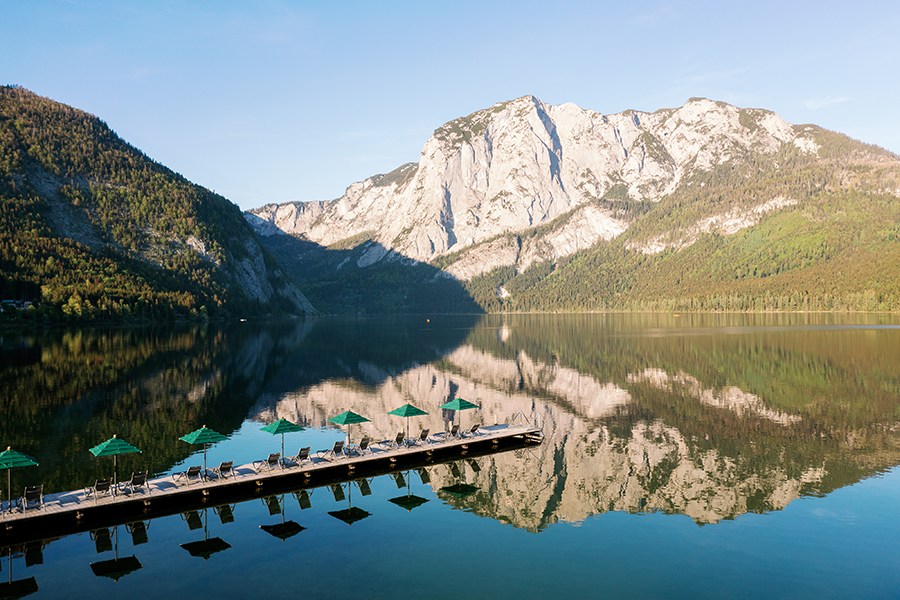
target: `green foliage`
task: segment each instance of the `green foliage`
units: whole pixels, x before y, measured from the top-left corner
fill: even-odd
[[[247,299],[229,276],[231,265],[248,256],[247,245],[255,239],[238,206],[166,169],[123,141],[98,118],[16,87],[0,87],[0,297],[40,301],[40,306],[30,319],[39,321],[164,320],[187,316],[205,306],[207,315],[218,318],[234,313],[257,314],[273,309]],[[187,245],[188,238],[201,241],[205,248],[205,257]]]

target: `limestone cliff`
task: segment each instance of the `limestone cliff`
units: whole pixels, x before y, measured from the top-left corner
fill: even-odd
[[[788,144],[803,153],[815,154],[818,146],[810,130],[792,126],[775,114],[764,110],[744,109],[704,99],[692,99],[680,108],[647,113],[634,110],[608,116],[570,104],[551,106],[530,95],[452,121],[437,129],[424,146],[419,162],[351,185],[341,198],[328,202],[270,205],[245,214],[260,236],[286,232],[326,246],[367,232],[383,251],[373,260],[403,256],[421,261],[452,254],[445,272],[465,281],[497,266],[515,265],[520,272],[535,262],[556,260],[626,232],[631,220],[623,206],[643,201],[654,202],[678,188],[692,173],[708,171],[739,156],[771,156]],[[759,209],[709,218],[696,226],[696,231],[733,231],[753,224],[761,214],[792,202],[788,199],[763,198]],[[549,224],[523,240],[502,237]]]

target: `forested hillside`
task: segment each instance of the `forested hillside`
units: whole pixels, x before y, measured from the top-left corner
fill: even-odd
[[[465,284],[477,303],[487,311],[614,310],[681,311],[900,311],[900,159],[889,152],[810,126],[820,147],[816,155],[804,154],[789,145],[768,161],[753,153],[737,157],[712,171],[696,173],[673,193],[643,208],[622,236],[554,262],[544,261],[517,273],[515,266],[496,269]],[[775,209],[754,213],[754,207],[775,198]]]
[[[0,299],[33,302],[33,308],[17,313],[19,318],[44,321],[77,321],[221,317],[302,312],[296,288],[284,277],[273,258],[262,251],[236,205],[158,164],[121,139],[99,118],[16,87],[0,87]],[[17,314],[7,304],[6,317]]]

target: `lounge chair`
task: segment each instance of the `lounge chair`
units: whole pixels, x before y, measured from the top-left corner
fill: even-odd
[[[202,481],[203,477],[202,470],[203,470],[202,466],[198,465],[189,467],[186,471],[173,474],[173,479],[176,483],[183,479],[187,481],[188,485],[190,485],[191,480],[195,478],[199,481]]]
[[[138,521],[126,525],[126,530],[131,534],[132,540],[134,546],[149,542],[147,533],[148,525],[142,521]]]
[[[332,457],[336,459],[339,455],[344,456],[344,441],[342,440],[334,443],[333,448],[325,450],[321,450],[316,453],[318,455],[325,454],[326,456],[330,453]]]
[[[96,551],[98,554],[109,551],[113,551],[112,532],[107,528],[101,528],[90,532],[91,539],[95,542]]]
[[[360,456],[366,452],[366,451],[371,452],[371,449],[369,448],[370,442],[370,438],[366,436],[362,438],[360,442],[357,446],[349,447],[348,449],[348,453],[356,454]]]
[[[301,510],[311,508],[311,501],[309,492],[307,490],[303,490],[300,492],[295,494],[296,497]]]
[[[190,530],[195,530],[203,528],[203,519],[198,511],[194,510],[181,514],[182,519],[187,523]]]
[[[480,424],[475,423],[468,431],[461,433],[460,437],[468,437],[480,435],[478,431]]]
[[[423,429],[418,437],[413,439],[409,440],[409,445],[416,445],[420,443],[430,443],[429,437],[430,431],[429,429]]]
[[[346,496],[344,492],[342,484],[331,484],[331,490],[333,494],[335,502],[340,503],[346,500]]]
[[[297,465],[297,466],[301,465],[303,461],[308,460],[310,455],[311,447],[303,447],[299,449],[298,454],[294,456],[286,457],[286,460]]]
[[[282,511],[280,499],[276,496],[270,496],[262,499],[264,504],[267,508],[270,516],[280,515]]]
[[[254,461],[253,465],[256,470],[259,471],[264,467],[270,472],[273,466],[280,466],[281,453],[271,453],[266,460]]]
[[[233,514],[234,506],[230,505],[222,505],[215,508],[215,511],[218,515],[221,523],[225,524],[234,522],[234,516]]]
[[[446,440],[454,439],[459,437],[459,425],[453,425],[449,431],[450,432],[443,432],[435,434],[434,438],[441,441]]]
[[[234,461],[227,461],[225,462],[221,462],[219,466],[212,469],[212,473],[218,478],[225,478],[230,473],[233,479],[235,476],[233,465]]]
[[[27,567],[44,564],[42,551],[44,546],[44,542],[40,540],[26,543],[24,547],[25,563]],[[17,593],[16,597],[21,597]]]
[[[42,485],[38,485],[36,486],[29,486],[25,488],[24,494],[21,500],[21,505],[25,511],[30,508],[43,508],[43,500]]]
[[[130,481],[124,482],[122,483],[123,489],[128,489],[132,495],[137,489],[143,490],[145,487],[149,495],[150,489],[147,479],[148,472],[146,470],[134,472]]]
[[[112,480],[108,478],[109,479],[104,479],[96,480],[94,486],[89,487],[84,489],[84,499],[92,497],[96,500],[102,495],[112,495]]]
[[[395,481],[397,488],[401,489],[405,487],[408,487],[403,474],[399,472],[394,472],[396,473],[391,474]]]
[[[372,492],[370,485],[370,480],[363,478],[365,479],[355,480],[360,490],[361,496],[371,496]]]
[[[423,485],[424,484],[430,484],[431,482],[430,474],[428,472],[425,468],[421,468],[417,470],[418,474]]]
[[[389,447],[398,448],[405,443],[405,433],[402,431],[396,435],[395,439],[390,440],[386,440],[379,443],[381,445],[386,445]]]

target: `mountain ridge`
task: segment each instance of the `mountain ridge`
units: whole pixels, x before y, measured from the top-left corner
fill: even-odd
[[[131,319],[137,310],[142,318],[168,319],[187,314],[225,317],[235,312],[258,314],[274,311],[298,314],[315,312],[309,302],[262,247],[236,205],[168,169],[121,139],[99,118],[15,86],[0,87],[0,271],[3,297],[40,301],[42,316],[49,319],[84,320]]]
[[[425,144],[419,161],[350,185],[343,197],[311,206],[273,204],[244,214],[264,240],[278,232],[327,248],[337,244],[355,249],[340,262],[341,273],[313,270],[284,261],[287,268],[307,281],[347,276],[347,260],[360,270],[376,263],[422,262],[441,269],[441,275],[461,282],[484,310],[603,310],[615,307],[629,310],[658,296],[622,297],[634,287],[628,279],[649,275],[622,272],[603,290],[597,289],[574,304],[518,301],[503,283],[518,278],[523,288],[528,270],[537,266],[543,274],[530,276],[529,292],[532,297],[548,291],[550,275],[586,253],[595,255],[595,268],[579,274],[580,280],[600,278],[604,264],[627,263],[632,270],[647,256],[665,262],[667,252],[682,253],[707,238],[723,238],[740,263],[772,262],[751,247],[733,248],[741,234],[771,220],[786,221],[803,232],[778,253],[801,252],[812,256],[813,267],[830,269],[854,251],[841,231],[855,225],[840,218],[849,211],[872,221],[867,228],[899,218],[894,200],[900,196],[900,158],[895,154],[813,125],[792,125],[770,110],[741,108],[705,99],[690,99],[683,107],[646,112],[631,110],[609,116],[568,104],[550,106],[529,95],[447,122]],[[822,282],[807,281],[792,292],[834,296],[836,290]],[[730,269],[774,275],[780,275],[783,265],[739,264]],[[688,291],[658,277],[657,286],[680,304]],[[777,291],[759,277],[754,288],[740,292],[756,297]],[[884,255],[883,242],[860,230],[872,255]],[[874,290],[891,307],[890,295],[899,291],[882,278],[874,283],[891,291]],[[857,280],[846,291],[858,294],[873,290],[873,282]],[[718,265],[711,274],[713,280],[725,278],[728,265]],[[890,247],[890,272],[900,269],[900,259]],[[805,246],[823,244],[831,250],[817,253]],[[808,216],[799,225],[791,215],[798,211]],[[732,292],[730,283],[720,282],[721,290]]]

